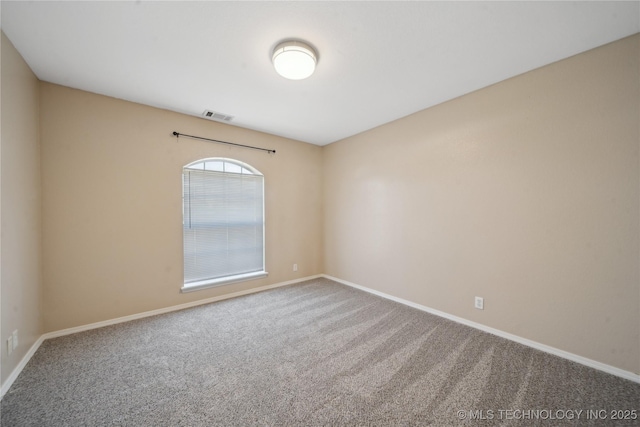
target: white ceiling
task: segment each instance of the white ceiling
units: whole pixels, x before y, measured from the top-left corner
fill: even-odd
[[[320,145],[325,145],[511,77],[640,31],[640,2],[199,2],[170,1],[80,2],[57,1],[35,2],[1,1],[2,29],[41,80],[197,116],[207,108],[234,117],[232,124]],[[304,81],[289,81],[276,74],[269,58],[277,42],[291,38],[306,40],[320,52],[316,73]]]

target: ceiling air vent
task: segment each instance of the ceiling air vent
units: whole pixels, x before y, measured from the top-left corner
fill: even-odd
[[[209,110],[205,110],[203,114],[204,117],[211,120],[230,122],[233,118],[233,116],[226,115],[221,113]]]

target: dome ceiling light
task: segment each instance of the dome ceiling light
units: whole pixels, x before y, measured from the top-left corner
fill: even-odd
[[[288,79],[295,80],[301,80],[307,78],[312,75],[315,69],[317,61],[317,55],[314,49],[306,43],[295,40],[290,40],[278,44],[273,51],[272,60],[275,70],[282,76]]]

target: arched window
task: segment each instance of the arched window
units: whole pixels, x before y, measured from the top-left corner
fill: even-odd
[[[222,158],[212,158],[195,161],[183,167],[183,231],[184,253],[184,285],[181,291],[186,292],[266,276],[264,261],[264,176],[254,168],[246,164],[235,160]]]

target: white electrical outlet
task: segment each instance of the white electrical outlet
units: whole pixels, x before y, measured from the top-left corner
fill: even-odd
[[[297,264],[293,264],[293,270],[294,272],[298,271],[298,266]]]
[[[13,338],[12,336],[7,339],[7,354],[9,355],[12,353],[13,349]]]
[[[478,309],[483,310],[484,302],[482,297],[475,297],[475,308]]]
[[[13,347],[15,350],[18,346],[18,330],[14,330],[12,334]]]

